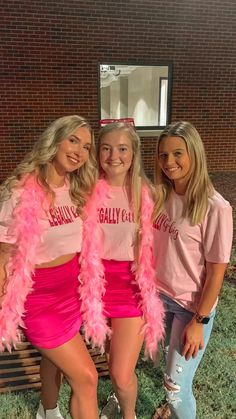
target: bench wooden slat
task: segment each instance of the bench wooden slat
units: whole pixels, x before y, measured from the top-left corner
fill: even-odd
[[[14,359],[22,359],[36,356],[38,355],[38,351],[34,350],[20,350],[16,352],[15,350],[14,352],[7,354],[6,355],[4,351],[3,354],[0,354],[0,362],[1,364],[1,360]]]
[[[0,386],[2,386],[2,384],[7,383],[27,380],[28,382],[35,381],[40,381],[40,377],[39,373],[35,374],[30,374],[26,376],[25,375],[21,376],[10,377],[4,378],[0,378]]]
[[[22,359],[11,359],[1,360],[1,354],[0,356],[0,370],[2,365],[13,365],[17,364],[24,365],[39,365],[41,360],[41,356],[24,358]]]
[[[15,373],[19,372],[17,373],[23,372],[24,374],[28,374],[29,372],[33,372],[38,373],[39,369],[39,365],[31,366],[31,365],[29,366],[20,366],[13,368],[7,368],[1,369],[1,376],[6,375],[4,374]],[[0,379],[1,381],[1,377]]]
[[[17,391],[29,389],[40,389],[41,386],[39,370],[41,357],[39,353],[28,341],[24,340],[10,353],[6,351],[0,354],[0,393],[3,393],[11,391]],[[100,354],[99,350],[88,345],[87,346],[88,350],[97,370],[99,376],[105,376],[109,374],[105,355]]]

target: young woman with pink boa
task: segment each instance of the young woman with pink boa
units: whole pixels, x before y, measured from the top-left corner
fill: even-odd
[[[100,178],[91,198],[88,202],[85,210],[86,216],[84,223],[83,242],[81,253],[81,309],[83,317],[86,338],[107,352],[110,374],[114,389],[119,402],[124,419],[134,419],[137,394],[137,379],[134,371],[144,339],[145,341],[145,351],[152,359],[156,359],[158,342],[163,336],[163,307],[156,292],[155,275],[152,263],[153,259],[152,249],[153,245],[153,237],[151,217],[153,210],[153,204],[151,187],[142,170],[141,163],[140,140],[132,125],[116,122],[107,125],[101,129],[98,139],[98,154]]]
[[[0,209],[0,350],[9,349],[20,341],[22,328],[28,340],[42,353],[41,375],[42,385],[41,402],[36,419],[62,418],[57,403],[62,371],[72,388],[70,411],[73,419],[98,419],[97,394],[97,373],[83,340],[79,333],[82,322],[80,311],[80,301],[78,292],[80,268],[78,260],[81,249],[83,208],[93,188],[96,177],[93,134],[89,124],[84,118],[74,115],[57,119],[46,129],[35,144],[33,149],[17,167],[12,176],[5,181],[1,188]]]

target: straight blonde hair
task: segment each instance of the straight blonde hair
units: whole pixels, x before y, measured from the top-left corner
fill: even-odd
[[[104,176],[104,173],[101,167],[99,160],[99,156],[101,141],[107,134],[114,132],[121,132],[126,134],[131,141],[132,148],[133,152],[133,160],[126,179],[126,185],[127,190],[130,190],[130,197],[128,193],[128,197],[130,198],[130,204],[134,213],[134,218],[139,228],[140,227],[141,213],[141,192],[142,184],[145,184],[151,188],[150,183],[144,172],[142,163],[141,154],[141,144],[140,139],[134,127],[130,124],[122,122],[116,122],[105,125],[100,131],[98,136],[97,149],[98,168],[100,176]]]
[[[157,218],[174,187],[174,183],[169,179],[161,169],[158,162],[159,154],[159,147],[163,138],[170,137],[180,137],[185,141],[191,164],[190,178],[187,187],[185,195],[186,199],[182,217],[188,218],[193,226],[203,221],[203,219],[207,211],[209,203],[209,198],[213,196],[214,192],[214,188],[210,179],[207,168],[206,157],[203,143],[199,134],[195,127],[189,122],[182,121],[172,123],[165,128],[158,139],[156,147],[155,168],[155,182],[157,194],[155,206],[154,208],[153,219]]]

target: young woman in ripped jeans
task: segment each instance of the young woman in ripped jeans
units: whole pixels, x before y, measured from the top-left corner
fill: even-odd
[[[167,126],[158,139],[156,155],[156,184],[158,196],[154,211],[155,263],[159,290],[166,309],[166,333],[165,342],[166,364],[164,383],[172,418],[185,419],[194,419],[196,415],[196,402],[192,389],[192,383],[197,369],[205,351],[211,333],[219,293],[223,282],[224,274],[230,255],[232,239],[232,210],[229,204],[219,193],[215,191],[208,175],[204,147],[199,134],[193,125],[188,122],[178,122]]]

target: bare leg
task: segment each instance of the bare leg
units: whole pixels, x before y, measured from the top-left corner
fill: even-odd
[[[46,357],[42,356],[40,367],[40,374],[42,386],[41,389],[41,401],[43,406],[45,410],[48,409],[54,409],[57,405],[60,387],[62,378],[62,374],[60,370]]]
[[[109,365],[110,373],[113,384],[122,412],[123,419],[135,419],[135,408],[137,396],[137,378],[135,372],[135,368],[143,342],[143,335],[139,334],[144,322],[140,317],[132,318],[112,319],[112,336],[110,344],[109,359]]]
[[[97,394],[97,374],[95,366],[90,356],[83,340],[78,333],[74,338],[59,347],[52,349],[39,349],[43,356],[47,357],[54,365],[64,373],[72,389],[72,392],[70,404],[70,412],[73,419],[98,419]]]

